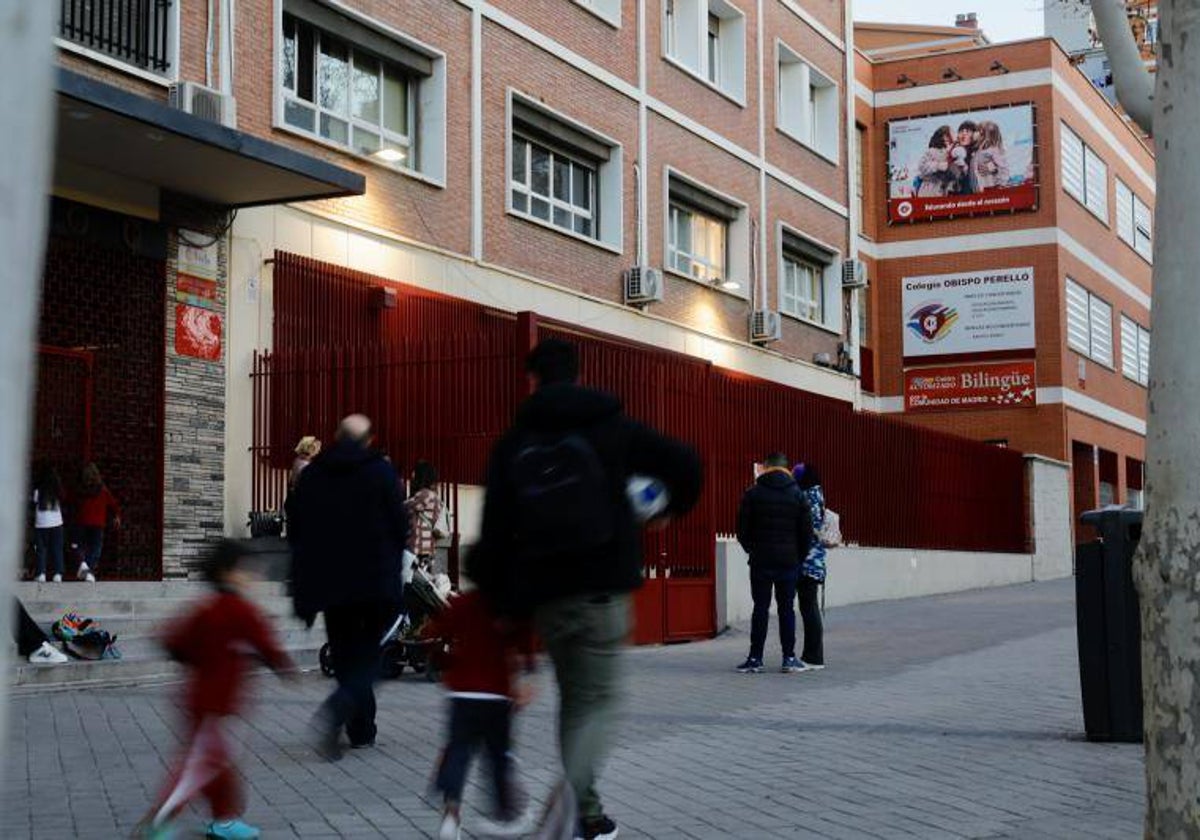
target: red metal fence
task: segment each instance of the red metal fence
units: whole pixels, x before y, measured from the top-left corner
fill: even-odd
[[[848,404],[720,368],[702,360],[552,322],[500,312],[280,252],[275,263],[275,351],[254,357],[253,499],[256,510],[280,506],[294,443],[305,433],[328,438],[340,417],[357,410],[374,418],[380,444],[400,466],[424,457],[436,464],[443,478],[454,483],[481,484],[490,448],[510,422],[523,386],[522,360],[533,339],[563,336],[579,345],[584,383],[618,394],[632,416],[695,445],[706,463],[706,488],[697,509],[663,532],[646,537],[646,589],[638,596],[641,641],[699,637],[714,631],[714,542],[716,533],[732,531],[738,499],[752,479],[752,464],[774,449],[819,466],[830,506],[840,511],[845,538],[864,545],[1008,552],[1027,551],[1024,463],[1020,453],[935,433],[878,416],[854,412]],[[384,287],[395,293],[394,307],[385,306]]]

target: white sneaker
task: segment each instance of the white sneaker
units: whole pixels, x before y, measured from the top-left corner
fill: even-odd
[[[35,582],[42,583],[46,583],[46,577],[44,573],[39,573],[34,579]]]
[[[438,840],[461,840],[461,825],[459,817],[454,814],[445,814],[440,827],[438,835]]]
[[[29,655],[28,660],[30,663],[39,665],[60,664],[64,663],[68,661],[68,657],[47,642],[43,642],[38,649]]]
[[[62,576],[60,573],[56,573],[51,580],[55,583],[62,583]]]
[[[526,811],[509,821],[505,822],[485,818],[480,820],[477,829],[477,833],[483,836],[498,837],[519,837],[530,833],[534,828],[534,816],[531,810],[527,809]]]
[[[77,574],[77,578],[80,580],[85,580],[87,576],[90,576],[90,566],[85,562],[81,562]]]
[[[801,659],[801,664],[803,664],[805,669],[811,671],[815,671],[824,670],[826,666],[823,664],[816,664],[803,662]]]
[[[95,576],[90,571],[82,578],[86,582],[92,583],[96,582]]]

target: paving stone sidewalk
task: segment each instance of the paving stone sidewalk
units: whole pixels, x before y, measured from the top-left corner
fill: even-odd
[[[746,635],[735,630],[711,642],[632,650],[627,658],[630,682],[623,723],[600,790],[624,837],[677,838],[1130,838],[1140,836],[1143,806],[1141,746],[1089,744],[1083,740],[1075,646],[1072,582],[1064,581],[830,610],[827,619],[827,671],[803,675],[737,675],[731,669],[745,655]],[[321,763],[306,743],[309,718],[330,683],[313,674],[293,689],[266,677],[257,683],[257,703],[243,724],[241,767],[249,785],[248,819],[264,828],[264,837],[432,837],[439,822],[435,799],[426,790],[442,734],[442,700],[436,687],[410,675],[381,687],[379,747],[351,753],[338,765]],[[180,725],[174,710],[175,687],[156,685],[15,697],[0,832],[2,838],[124,838],[147,806],[176,747]],[[554,699],[549,673],[543,672],[541,697],[519,720],[517,735],[523,778],[535,797],[543,796],[555,778]],[[475,780],[468,789],[467,831],[488,792]],[[778,661],[777,642],[769,641],[769,664]]]

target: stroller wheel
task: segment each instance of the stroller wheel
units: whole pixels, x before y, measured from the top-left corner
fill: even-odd
[[[326,643],[321,646],[318,657],[320,670],[324,676],[329,677],[334,676],[333,660],[331,647],[329,643]]]
[[[403,650],[401,645],[395,642],[389,642],[382,647],[381,654],[381,660],[380,669],[382,677],[386,679],[396,679],[403,673],[404,667]]]

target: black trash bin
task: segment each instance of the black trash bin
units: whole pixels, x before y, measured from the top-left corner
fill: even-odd
[[[1117,506],[1110,506],[1082,514],[1081,521],[1095,528],[1099,536],[1093,542],[1077,545],[1075,574],[1078,647],[1085,730],[1088,739],[1095,741],[1141,742],[1143,738],[1143,719],[1139,608],[1132,576],[1132,559],[1141,535],[1142,511]]]

